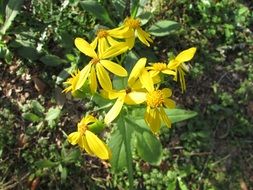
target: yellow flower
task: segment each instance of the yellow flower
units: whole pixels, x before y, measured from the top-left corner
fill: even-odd
[[[189,61],[192,59],[196,51],[196,48],[194,47],[188,49],[183,51],[175,57],[175,59],[169,61],[168,68],[173,71],[175,71],[176,75],[174,76],[174,80],[177,81],[179,76],[181,87],[183,93],[186,89],[186,85],[184,76],[186,71],[187,73],[188,71],[188,69],[184,63],[184,62]]]
[[[106,160],[111,158],[111,151],[107,145],[96,136],[98,135],[96,135],[90,131],[88,129],[89,124],[93,123],[97,121],[97,119],[90,115],[89,115],[85,117],[78,123],[77,128],[78,128],[76,132],[74,132],[69,135],[68,136],[68,141],[73,145],[74,145],[78,144],[80,148],[85,150],[89,155],[94,156],[94,155],[100,158],[101,159]]]
[[[128,32],[128,28],[123,29],[117,28],[113,29],[109,29],[111,30],[103,29],[98,30],[96,38],[95,38],[91,44],[91,45],[94,49],[97,47],[98,47],[98,51],[101,52],[105,51],[107,49],[111,46],[113,46],[117,45],[122,42],[115,40],[118,39],[123,39],[131,37],[130,35],[132,35]]]
[[[126,38],[126,41],[129,47],[129,49],[132,49],[134,45],[135,41],[135,36],[137,36],[140,41],[144,44],[149,47],[150,45],[153,41],[150,36],[150,34],[144,31],[141,27],[141,23],[139,19],[136,19],[129,17],[127,18],[126,18],[122,27],[120,28],[128,29],[128,33],[130,37],[131,36],[130,38]]]
[[[88,42],[81,38],[76,38],[75,40],[75,44],[78,49],[83,53],[88,56],[92,58],[92,60],[80,71],[80,75],[78,80],[75,86],[75,90],[80,89],[83,85],[89,76],[89,78],[91,91],[96,93],[97,87],[98,85],[97,80],[103,89],[107,90],[111,90],[112,88],[112,84],[109,75],[108,70],[116,75],[124,77],[127,76],[127,72],[123,67],[118,64],[106,59],[114,57],[124,52],[128,49],[128,46],[124,43],[120,43],[107,49],[98,49],[98,54],[96,53],[94,49]]]
[[[171,96],[172,92],[169,88],[165,88],[161,90],[157,90],[149,91],[147,94],[146,99],[147,107],[145,115],[145,120],[147,124],[150,128],[153,133],[157,133],[159,131],[161,124],[161,120],[168,126],[166,127],[171,127],[171,122],[164,109],[164,106],[168,108],[174,108],[175,106],[175,102],[168,98]]]
[[[66,82],[63,83],[68,85],[68,87],[67,87],[62,91],[65,92],[69,92],[71,91],[73,93],[75,91],[77,82],[79,80],[80,72],[81,71],[77,70],[73,73],[72,73],[70,78],[68,78]]]
[[[166,74],[174,76],[176,75],[175,71],[173,71],[167,67],[167,64],[162,62],[159,62],[151,64],[151,66],[145,67],[149,70],[149,74],[150,73],[152,77],[156,76],[160,73]]]
[[[151,88],[151,83],[153,87],[153,82],[149,75],[149,73],[145,70],[146,58],[140,58],[132,70],[128,79],[128,83],[127,88],[119,91],[112,90],[110,91],[102,91],[102,95],[106,98],[111,99],[117,99],[114,105],[113,106],[106,115],[104,120],[106,124],[108,124],[112,122],[119,114],[122,108],[124,103],[128,105],[132,105],[139,104],[143,103],[146,99],[146,93],[143,87],[142,82],[147,88]]]

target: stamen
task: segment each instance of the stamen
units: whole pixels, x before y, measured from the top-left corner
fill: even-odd
[[[154,70],[161,71],[166,69],[167,67],[168,66],[164,63],[158,62],[159,63],[155,63],[151,66],[153,66]]]
[[[127,18],[124,23],[125,25],[130,27],[131,28],[135,29],[141,26],[139,25],[141,24],[139,20],[138,19],[128,18]]]
[[[100,61],[99,58],[93,58],[91,61],[92,64],[95,64],[99,62]]]
[[[129,86],[128,88],[127,86],[126,91],[127,94],[131,92],[132,90]]]
[[[147,98],[147,105],[151,107],[152,108],[156,108],[162,106],[164,102],[164,96],[161,90],[156,90],[158,91],[155,91],[148,93]]]
[[[104,29],[100,29],[97,33],[97,37],[100,38],[107,37],[108,36],[108,32]]]
[[[78,124],[78,132],[79,132],[83,135],[84,135],[86,130],[87,130],[87,125],[81,122],[79,123]]]

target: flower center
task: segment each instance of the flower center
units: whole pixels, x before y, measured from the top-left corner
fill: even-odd
[[[129,93],[133,90],[130,88],[130,87],[127,87],[125,90],[127,95]]]
[[[164,104],[164,98],[163,94],[161,90],[156,90],[158,91],[154,91],[147,94],[147,105],[153,108],[159,107],[162,106],[163,102]]]
[[[91,61],[92,64],[95,64],[99,62],[100,61],[99,58],[93,58]]]
[[[125,25],[130,27],[131,28],[135,29],[141,26],[139,25],[141,24],[139,20],[138,19],[128,18],[127,18],[124,23]]]
[[[159,63],[155,63],[151,66],[153,66],[154,70],[161,71],[165,70],[167,67],[168,66],[164,63],[157,62]]]
[[[87,130],[87,125],[83,123],[78,123],[78,132],[82,134],[83,135],[84,135],[86,130]]]
[[[97,33],[97,37],[99,38],[103,38],[108,36],[108,32],[104,29],[100,29]]]

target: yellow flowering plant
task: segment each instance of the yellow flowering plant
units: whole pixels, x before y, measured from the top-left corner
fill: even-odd
[[[88,60],[83,67],[76,69],[64,83],[64,93],[71,92],[74,97],[78,94],[93,101],[100,107],[94,111],[100,114],[100,120],[89,114],[84,113],[83,117],[77,125],[77,129],[73,129],[73,132],[68,135],[68,140],[70,144],[77,145],[80,149],[85,151],[88,155],[97,157],[103,160],[108,160],[115,171],[122,169],[127,166],[129,177],[129,188],[133,188],[132,152],[136,151],[139,156],[144,160],[152,164],[159,164],[162,157],[162,146],[158,139],[161,127],[165,126],[171,128],[173,123],[193,117],[197,113],[176,108],[176,104],[173,97],[173,92],[171,88],[167,86],[165,80],[169,80],[180,81],[182,92],[186,91],[185,75],[189,70],[186,62],[192,60],[196,51],[195,47],[184,50],[172,59],[168,61],[150,60],[150,50],[143,54],[139,49],[145,46],[151,48],[155,40],[155,36],[164,36],[169,33],[165,29],[172,30],[171,27],[176,22],[163,20],[151,25],[147,31],[141,24],[150,19],[143,18],[143,15],[148,15],[137,4],[132,6],[131,14],[123,19],[118,25],[113,28],[104,27],[97,30],[93,39],[87,39],[84,37],[77,37],[74,41],[75,46],[83,55],[87,56]],[[97,4],[101,13],[91,11],[97,18],[103,20],[110,25],[114,25],[109,13],[101,5]],[[102,140],[104,137],[102,132],[105,127],[112,132],[109,136],[109,140]],[[88,7],[94,6],[94,2],[89,5],[90,1],[82,3]]]

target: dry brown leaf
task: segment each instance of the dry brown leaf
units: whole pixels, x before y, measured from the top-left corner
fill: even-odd
[[[46,90],[47,85],[40,79],[36,77],[32,77],[33,83],[34,81],[35,89],[41,94],[43,94]]]
[[[66,101],[66,97],[64,93],[62,93],[62,89],[61,88],[57,86],[55,89],[55,97],[57,105],[60,106],[61,109],[64,105]]]

